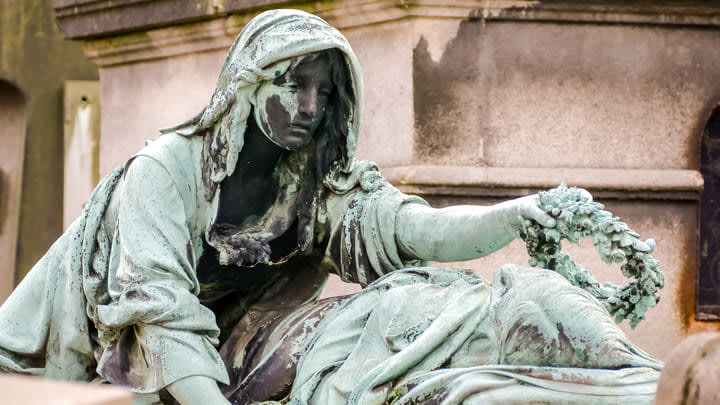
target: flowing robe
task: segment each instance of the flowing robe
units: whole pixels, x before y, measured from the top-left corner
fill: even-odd
[[[402,259],[394,242],[395,215],[402,204],[423,201],[419,198],[405,196],[382,179],[372,164],[356,161],[355,170],[345,178],[346,189],[334,192],[324,188],[318,205],[312,246],[282,264],[264,269],[277,274],[256,285],[244,286],[245,291],[256,291],[255,296],[231,294],[235,301],[203,301],[204,285],[198,277],[198,264],[207,246],[203,241],[217,214],[219,190],[211,201],[204,199],[201,169],[202,138],[166,134],[157,139],[121,167],[102,180],[92,195],[81,217],[62,235],[34,267],[0,309],[0,370],[70,380],[104,380],[129,386],[137,393],[153,393],[185,376],[204,375],[228,384],[227,371],[216,349],[223,335],[223,319],[230,329],[234,319],[263,296],[292,291],[284,305],[296,305],[315,298],[330,269],[346,280],[366,285],[388,271],[421,263]],[[233,308],[228,312],[221,303]]]
[[[385,182],[371,164],[356,161],[356,169],[338,182],[335,192],[325,188],[317,206],[312,247],[289,258],[285,263],[254,269],[230,269],[218,278],[207,277],[200,263],[207,246],[203,238],[217,215],[218,195],[209,202],[204,198],[199,164],[203,139],[167,134],[150,144],[126,165],[107,176],[94,191],[82,216],[59,238],[0,309],[0,370],[71,380],[99,380],[125,385],[155,401],[157,392],[178,379],[193,375],[207,375],[235,391],[225,393],[234,399],[273,394],[266,375],[276,384],[294,384],[288,399],[294,404],[382,404],[388,400],[407,405],[439,403],[524,403],[533,399],[550,403],[616,403],[622,395],[636,403],[652,403],[660,363],[632,345],[595,299],[550,271],[504,267],[496,273],[492,286],[474,274],[423,267],[423,262],[402,259],[394,235],[395,216],[403,204],[424,202],[403,194]],[[321,289],[329,270],[346,280],[370,286],[362,292],[329,305],[307,306]],[[286,362],[273,363],[275,342],[292,344],[287,352],[298,372]],[[264,340],[268,354],[246,355],[250,339]]]
[[[553,271],[506,265],[495,271],[492,285],[474,273],[426,267],[404,269],[387,274],[327,312],[302,350],[290,398],[290,405],[349,404],[353,405],[510,404],[540,403],[557,404],[652,404],[662,363],[633,345],[617,326],[602,305],[587,292],[576,287]]]

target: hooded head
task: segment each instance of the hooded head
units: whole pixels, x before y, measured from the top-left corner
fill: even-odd
[[[330,165],[329,170],[349,171],[355,151],[361,115],[362,95],[361,76],[357,60],[348,42],[342,34],[319,17],[297,10],[273,10],[262,13],[249,22],[234,41],[219,76],[216,88],[208,105],[198,115],[183,123],[161,131],[165,133],[174,131],[185,136],[205,136],[203,155],[203,178],[206,199],[212,198],[220,182],[234,172],[238,155],[243,146],[247,120],[258,101],[258,90],[263,83],[274,80],[298,64],[302,59],[324,51],[343,65],[332,69],[333,82],[339,95],[329,104],[325,119],[316,132],[314,145],[316,159],[328,163],[317,163],[319,167]]]

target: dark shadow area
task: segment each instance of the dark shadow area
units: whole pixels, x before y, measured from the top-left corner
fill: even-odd
[[[471,21],[462,21],[457,34],[447,45],[440,59],[436,63],[431,56],[426,38],[421,37],[413,52],[413,79],[415,119],[415,144],[417,148],[415,159],[427,162],[443,162],[452,150],[479,149],[475,143],[482,142],[482,136],[478,132],[481,126],[482,108],[483,103],[473,102],[474,97],[484,99],[481,82],[483,78],[477,52],[484,25]],[[481,164],[481,161],[468,157],[471,161],[455,163]],[[468,128],[468,123],[474,123],[473,128]]]
[[[704,188],[700,198],[699,223],[699,267],[697,283],[697,313],[696,318],[700,320],[720,320],[720,105],[712,111],[702,135],[701,144],[701,155],[700,159],[701,171],[704,181]]]
[[[12,289],[15,277],[21,197],[26,131],[26,115],[25,100],[20,90],[11,83],[0,80],[0,245],[0,299],[4,298],[4,293]]]

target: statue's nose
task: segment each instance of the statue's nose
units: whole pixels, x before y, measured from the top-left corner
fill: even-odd
[[[310,116],[314,116],[317,112],[318,89],[313,86],[304,90],[301,94],[299,101],[299,112]]]

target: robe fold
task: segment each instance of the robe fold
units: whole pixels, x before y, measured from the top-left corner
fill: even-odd
[[[223,310],[201,300],[202,283],[198,279],[197,266],[206,246],[203,240],[217,213],[218,197],[206,201],[203,192],[201,167],[187,162],[200,162],[203,138],[166,134],[151,143],[124,166],[103,179],[90,198],[82,215],[58,240],[34,267],[0,309],[0,370],[68,380],[103,380],[128,386],[138,393],[153,393],[186,376],[205,375],[225,384],[229,382],[225,366],[217,351],[221,331],[215,316]],[[358,161],[349,176],[335,180],[348,186],[340,194],[323,188],[322,204],[318,204],[313,244],[281,265],[267,267],[266,271],[277,271],[279,276],[273,281],[280,285],[305,274],[315,274],[317,279],[303,281],[287,298],[287,306],[298,305],[314,298],[322,287],[328,271],[336,271],[344,280],[367,284],[385,273],[420,262],[402,260],[394,242],[394,215],[403,203],[424,203],[421,199],[404,195],[386,182],[372,163]],[[252,299],[233,311],[243,313],[253,304]],[[263,293],[272,295],[274,286],[265,284]]]

